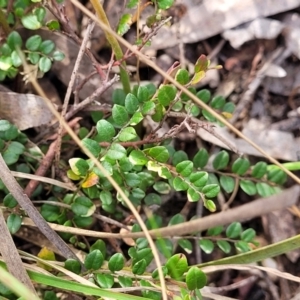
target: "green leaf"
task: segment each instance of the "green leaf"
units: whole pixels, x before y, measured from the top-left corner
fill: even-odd
[[[69,164],[71,168],[72,171],[77,175],[82,176],[86,176],[89,169],[89,165],[84,159],[78,158],[73,158],[69,159]]]
[[[188,271],[186,275],[186,283],[189,290],[201,289],[202,288],[206,285],[207,281],[207,278],[204,272],[198,268],[194,266],[192,266]]]
[[[188,160],[188,157],[187,153],[181,150],[177,151],[173,154],[172,160],[172,164],[175,166],[179,163],[185,160]]]
[[[206,89],[201,89],[203,90],[198,91],[196,95],[202,102],[207,103],[208,103],[211,97],[211,93],[210,91]]]
[[[52,56],[55,61],[62,61],[65,57],[64,53],[58,50],[56,50],[54,51]]]
[[[39,21],[37,16],[33,14],[28,14],[26,15],[25,15],[21,18],[21,22],[24,27],[31,30],[36,30],[40,28],[41,28],[42,25]]]
[[[83,145],[96,157],[98,157],[100,155],[101,149],[100,145],[95,141],[91,139],[87,138],[84,138],[82,141]]]
[[[137,134],[134,128],[132,127],[127,127],[123,129],[122,130],[119,134],[119,140],[123,142],[125,142],[133,140],[137,138]]]
[[[13,197],[11,193],[10,193],[6,195],[3,200],[3,203],[5,207],[12,208],[16,207],[18,204],[17,200]]]
[[[256,186],[255,183],[249,180],[241,180],[239,184],[240,184],[241,189],[247,194],[251,196],[255,195],[257,192]]]
[[[146,270],[146,266],[147,267],[145,259],[143,259],[135,263],[132,267],[132,273],[136,275],[143,275]]]
[[[95,243],[91,245],[90,250],[91,253],[92,251],[97,249],[100,250],[104,258],[105,258],[107,249],[106,248],[106,244],[103,240],[99,239],[95,242]]]
[[[94,250],[87,255],[84,261],[84,263],[85,267],[89,270],[97,270],[102,266],[104,259],[104,258],[100,250],[96,249],[97,250]]]
[[[223,226],[218,226],[208,229],[207,234],[205,235],[210,236],[216,236],[220,235],[223,231]]]
[[[129,30],[132,23],[132,18],[131,14],[126,14],[122,15],[117,28],[117,33],[121,36],[122,36]]]
[[[148,86],[139,86],[137,92],[137,97],[139,102],[144,102],[148,101],[149,97],[149,91],[147,87]]]
[[[6,120],[0,120],[0,132],[4,132],[7,131],[11,126],[12,128],[12,124],[8,123],[10,122]]]
[[[156,122],[160,122],[162,119],[165,113],[165,109],[163,105],[159,104],[157,104],[155,108],[155,113],[151,115],[152,120]]]
[[[175,99],[177,91],[176,87],[175,87],[172,85],[164,85],[159,88],[157,95],[159,103],[164,106],[167,106]]]
[[[201,192],[205,195],[205,197],[209,198],[213,198],[217,196],[220,190],[220,189],[219,185],[215,184],[209,184],[205,186],[204,186]]]
[[[7,151],[9,151],[16,154],[20,155],[24,153],[25,149],[25,146],[22,144],[18,142],[14,141],[12,141],[7,148]]]
[[[191,242],[189,240],[185,239],[181,239],[178,241],[178,245],[188,254],[191,254],[193,250],[193,246]]]
[[[0,59],[0,70],[6,71],[11,68],[13,63],[12,62],[12,58],[10,57],[1,56]]]
[[[32,52],[28,54],[28,58],[30,62],[30,63],[34,64],[34,65],[38,63],[40,59],[40,55],[39,54],[35,52]]]
[[[157,161],[162,163],[166,163],[168,161],[169,157],[169,153],[167,149],[163,146],[155,146],[148,151],[148,149],[144,150],[148,155]]]
[[[7,219],[7,226],[11,234],[15,234],[20,228],[22,223],[22,220],[20,216],[15,214],[10,214]]]
[[[17,31],[13,31],[8,35],[7,39],[7,43],[11,49],[11,50],[15,50],[17,48],[21,48],[22,46],[22,39],[20,35]]]
[[[189,73],[186,69],[179,69],[176,74],[175,76],[175,80],[179,83],[183,85],[185,85],[189,82],[190,78]]]
[[[135,112],[131,118],[129,122],[129,125],[133,125],[134,126],[141,122],[144,118],[144,117],[141,112],[137,111],[139,112]]]
[[[111,272],[114,272],[122,270],[125,264],[125,261],[123,255],[120,253],[115,253],[110,259],[109,258],[108,267]]]
[[[159,9],[165,10],[169,8],[173,5],[174,1],[175,0],[157,0],[157,2]]]
[[[113,202],[112,195],[110,191],[101,191],[100,194],[100,199],[103,205],[109,205]]]
[[[79,261],[74,259],[67,259],[64,264],[64,267],[68,270],[76,274],[79,274],[81,270],[81,266]]]
[[[237,222],[234,222],[232,223],[227,227],[226,232],[226,236],[229,238],[233,239],[239,237],[242,231],[242,228],[241,223]]]
[[[225,190],[226,193],[232,193],[234,189],[235,183],[235,182],[234,178],[233,178],[229,176],[221,175],[220,178],[220,183],[221,187]]]
[[[225,98],[222,96],[215,96],[214,98],[213,96],[212,102],[211,100],[210,106],[215,109],[222,110],[222,109],[224,106],[226,102]]]
[[[144,115],[149,114],[153,111],[154,111],[155,105],[156,104],[152,101],[148,101],[144,103],[143,104],[143,105],[141,109],[142,114]]]
[[[264,162],[259,162],[253,167],[252,171],[252,175],[254,178],[258,178],[259,179],[263,177],[267,172],[267,164]]]
[[[260,196],[265,197],[267,197],[273,195],[275,192],[273,186],[272,188],[269,184],[262,182],[260,182],[256,184],[257,192]]]
[[[144,203],[148,206],[154,205],[158,205],[160,206],[162,202],[162,200],[160,196],[158,194],[154,193],[148,193],[145,198],[144,201]]]
[[[216,122],[216,120],[215,116],[214,116],[209,112],[207,110],[203,110],[202,113],[202,114],[205,118],[207,120],[211,122]]]
[[[132,279],[129,277],[122,276],[118,276],[118,280],[120,285],[122,285],[120,286],[124,288],[127,287],[131,287],[132,285]]]
[[[12,64],[14,67],[18,67],[22,65],[22,61],[20,57],[16,51],[14,50],[11,54],[11,58]]]
[[[153,186],[154,190],[161,194],[169,194],[171,190],[171,188],[169,184],[165,182],[161,181],[157,181]]]
[[[113,92],[112,96],[112,100],[114,104],[118,104],[124,106],[125,104],[125,99],[126,95],[123,89],[114,89]]]
[[[130,93],[126,95],[125,102],[125,107],[128,113],[133,114],[136,112],[139,107],[139,101],[136,97],[136,96]]]
[[[231,248],[230,244],[226,241],[222,240],[218,240],[217,243],[217,245],[224,253],[229,254],[231,250]]]
[[[247,242],[243,241],[239,241],[235,243],[235,246],[238,251],[243,253],[251,251],[251,248]]]
[[[60,30],[60,25],[58,21],[56,20],[51,20],[47,22],[46,25],[48,29],[52,31],[55,30]]]
[[[43,54],[47,55],[51,53],[55,48],[55,43],[50,40],[46,40],[44,41],[39,45],[39,49]]]
[[[232,166],[232,171],[237,174],[240,175],[244,175],[246,173],[250,166],[250,163],[248,159],[243,158],[240,158],[236,159]]]
[[[179,214],[175,214],[170,220],[168,224],[168,226],[176,225],[181,223],[185,222],[185,217],[183,215],[178,213]]]
[[[138,150],[132,150],[129,156],[129,160],[133,165],[137,165],[142,166],[146,164],[147,164],[148,160],[144,153],[142,151]]]
[[[40,70],[45,73],[48,72],[51,68],[52,64],[51,60],[47,57],[41,57],[39,61],[39,64],[38,65]]]
[[[255,230],[251,228],[249,228],[247,229],[241,233],[241,238],[243,241],[248,243],[249,242],[253,241],[254,237],[255,239],[256,234]]]
[[[183,275],[188,269],[188,264],[186,256],[183,254],[176,254],[167,260],[167,261],[165,265],[166,266],[168,270],[168,275],[169,273],[170,277],[176,280],[180,280]]]
[[[209,157],[207,150],[205,148],[201,148],[196,154],[193,159],[194,167],[197,168],[201,168],[205,167],[208,161]]]
[[[224,150],[222,150],[216,155],[213,161],[213,165],[214,169],[218,170],[225,169],[227,166],[229,162],[229,153]]]
[[[119,104],[115,104],[112,109],[112,116],[114,121],[118,126],[122,126],[126,124],[129,120],[128,112],[127,111],[124,106],[118,105]]]
[[[207,254],[213,253],[212,252],[214,249],[214,243],[210,240],[206,239],[203,239],[199,240],[199,245],[202,250]]]
[[[173,185],[175,190],[178,191],[184,191],[188,190],[189,186],[188,185],[184,180],[179,177],[175,177],[173,181]]]
[[[188,160],[180,162],[176,166],[176,171],[182,175],[183,177],[187,177],[192,173],[193,169],[193,162]]]
[[[208,173],[203,171],[198,171],[200,172],[195,172],[191,174],[189,178],[190,180],[196,187],[200,187],[204,186],[207,182],[208,178]]]
[[[74,213],[78,216],[84,217],[88,217],[92,215],[95,212],[96,208],[96,207],[90,199],[86,197],[82,196],[75,198],[75,200],[73,204],[72,202],[71,208]]]
[[[101,288],[110,289],[114,284],[114,278],[111,274],[97,273],[96,276],[96,281],[99,285]]]
[[[135,187],[139,185],[141,181],[140,177],[137,174],[133,173],[126,173],[128,174],[124,174],[124,178],[126,182],[127,185],[131,187]]]
[[[210,212],[214,212],[216,211],[216,207],[215,203],[211,200],[209,200],[205,199],[204,203],[204,207],[206,207]]]
[[[109,158],[113,160],[119,160],[126,156],[126,149],[124,147],[119,144],[115,144],[117,143],[113,144],[112,144],[109,150],[106,155]]]
[[[46,9],[43,7],[36,7],[38,8],[34,9],[34,14],[36,15],[39,22],[43,22],[44,19],[46,15]],[[32,2],[39,2],[42,0],[35,0]]]
[[[278,168],[275,168],[267,172],[267,178],[268,180],[277,184],[282,185],[286,182],[287,178],[287,177],[286,173],[282,171],[282,170]]]
[[[6,150],[3,154],[3,158],[6,164],[9,166],[15,163],[19,160],[19,155],[10,151]]]
[[[189,188],[187,192],[188,200],[188,201],[192,202],[196,202],[200,200],[201,196],[199,191],[194,190],[193,188]]]
[[[101,162],[102,167],[105,169],[107,174],[106,174],[96,167],[93,168],[93,172],[97,174],[100,178],[106,178],[108,173],[111,177],[113,174],[113,167],[111,163],[105,160]]]
[[[98,134],[98,138],[99,142],[109,142],[115,136],[115,132],[116,133],[114,128],[113,125],[106,120],[101,120],[97,122],[96,127]]]

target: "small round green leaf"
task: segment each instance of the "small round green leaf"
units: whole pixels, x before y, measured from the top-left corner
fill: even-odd
[[[77,197],[74,202],[71,206],[72,211],[78,216],[85,217],[91,216],[95,211],[96,209],[96,207],[90,199],[84,196],[79,196],[81,197]]]
[[[224,97],[222,96],[217,96],[213,97],[213,98],[210,104],[210,105],[212,108],[221,110],[224,106],[226,101]]]
[[[132,285],[132,279],[130,277],[122,276],[118,276],[118,280],[120,285],[122,285],[120,286],[124,288],[127,287],[131,287]]]
[[[18,67],[22,65],[22,61],[20,57],[17,52],[17,51],[14,50],[11,54],[11,57],[12,65],[17,68]]]
[[[182,175],[183,177],[187,177],[192,173],[193,169],[193,162],[188,160],[180,162],[176,166],[176,171]]]
[[[42,42],[39,46],[39,51],[40,51],[44,54],[48,55],[49,54],[55,49],[55,45],[53,41],[49,40],[46,40]]]
[[[149,91],[147,87],[148,86],[139,86],[137,92],[137,97],[139,102],[145,102],[149,100]]]
[[[154,190],[161,194],[169,194],[171,190],[171,188],[169,184],[165,182],[161,181],[157,181],[153,186]]]
[[[114,278],[111,274],[97,273],[96,276],[96,280],[100,287],[103,288],[108,289],[112,288],[112,287],[114,283]]]
[[[223,226],[217,226],[209,229],[208,230],[206,235],[209,236],[215,236],[220,235],[223,231]]]
[[[198,268],[194,266],[188,270],[188,271],[186,275],[186,283],[189,290],[201,289],[202,288],[206,285],[207,281],[207,278],[204,272]]]
[[[133,114],[136,112],[139,106],[139,101],[136,97],[136,96],[130,93],[128,93],[125,99],[125,107],[128,113]]]
[[[240,175],[244,175],[246,173],[250,166],[250,163],[248,159],[243,158],[239,158],[235,160],[232,166],[232,171],[237,174]]]
[[[40,59],[40,55],[39,54],[35,52],[32,52],[28,54],[28,58],[30,62],[30,63],[34,64],[34,65],[38,63]]]
[[[235,182],[234,178],[233,178],[229,176],[221,175],[220,178],[220,184],[223,189],[224,189],[226,193],[232,193],[233,189],[234,191]]]
[[[118,126],[122,126],[126,124],[129,120],[128,112],[127,111],[124,106],[118,105],[119,104],[115,104],[112,109],[112,116],[114,121]]]
[[[20,216],[15,214],[10,214],[7,219],[7,226],[11,234],[15,234],[20,228],[22,223],[22,220]]]
[[[239,184],[240,184],[241,189],[247,194],[251,196],[255,195],[257,192],[256,186],[255,183],[250,180],[241,180]]]
[[[64,53],[58,50],[56,50],[54,51],[52,56],[55,61],[62,61],[65,57]]]
[[[251,228],[249,228],[247,229],[241,233],[241,239],[246,242],[250,242],[255,238],[256,234],[255,230]]]
[[[243,241],[239,241],[235,243],[235,246],[238,251],[243,253],[251,251],[251,247],[250,246],[247,242]]]
[[[119,144],[113,143],[115,144],[112,144],[109,150],[106,155],[107,155],[107,157],[113,160],[119,160],[125,157],[127,152],[125,148]]]
[[[96,127],[98,134],[98,138],[99,142],[109,142],[115,136],[115,132],[116,133],[114,128],[113,125],[106,120],[100,120],[99,122],[98,120]]]
[[[11,50],[15,50],[17,48],[21,48],[22,46],[22,39],[20,35],[17,31],[13,31],[8,35],[7,39],[7,43],[11,49]]]
[[[267,164],[264,162],[259,162],[253,167],[252,172],[252,176],[259,179],[263,177],[267,172]]]
[[[122,130],[119,134],[119,140],[123,142],[125,142],[133,140],[137,138],[137,134],[134,128],[132,127],[127,127],[123,129]]]
[[[211,93],[210,91],[206,89],[203,89],[199,91],[199,93],[198,91],[196,95],[202,102],[207,103],[208,103],[211,97]]]
[[[183,179],[179,177],[175,177],[173,181],[173,185],[175,190],[178,191],[184,191],[188,190],[189,186],[188,185]]]
[[[66,269],[76,274],[79,274],[81,271],[81,267],[80,262],[74,259],[68,259],[66,260],[64,265]]]
[[[224,150],[222,150],[216,155],[213,161],[213,165],[214,169],[218,170],[225,169],[227,166],[229,162],[229,153]]]
[[[87,255],[84,261],[84,263],[85,267],[89,270],[97,270],[102,266],[104,259],[102,254],[100,250],[96,249],[97,250],[94,250]]]
[[[277,184],[282,185],[286,182],[287,178],[287,177],[286,173],[282,171],[282,170],[278,168],[275,168],[267,172],[267,178],[268,180]]]
[[[84,159],[78,158],[73,158],[69,159],[69,164],[71,168],[72,171],[77,175],[82,176],[86,176],[89,169],[89,165]]]
[[[188,160],[188,156],[186,152],[181,150],[177,151],[173,154],[172,160],[172,164],[175,166],[179,163],[183,161]]]
[[[84,138],[82,141],[83,145],[96,157],[98,157],[100,155],[101,149],[100,145],[95,141],[91,139],[87,138]]]
[[[39,61],[39,68],[42,72],[46,73],[47,72],[51,69],[52,64],[51,60],[47,57],[41,57]]]
[[[132,269],[132,273],[136,275],[143,275],[146,270],[146,266],[147,267],[145,259],[143,259],[139,261],[133,265]]]
[[[200,192],[192,188],[188,188],[187,194],[188,198],[188,201],[192,202],[196,202],[200,200],[201,197]]]
[[[205,195],[205,197],[209,198],[213,198],[217,196],[220,190],[220,189],[219,185],[215,184],[211,184],[204,186],[201,192]]]
[[[208,173],[203,171],[199,171],[201,172],[195,172],[191,174],[189,178],[191,182],[192,183],[197,187],[202,187],[207,183],[208,177]]]
[[[239,237],[242,231],[242,228],[241,223],[237,222],[234,222],[232,223],[227,227],[226,232],[226,236],[229,238],[233,239]]]
[[[202,250],[207,254],[213,253],[212,252],[214,249],[214,243],[210,240],[206,239],[203,239],[199,240],[199,245]]]
[[[42,25],[38,19],[38,17],[36,15],[32,14],[27,14],[22,17],[21,20],[23,26],[28,29],[33,30],[39,29]]]
[[[179,83],[183,85],[185,85],[189,82],[190,78],[189,73],[186,69],[179,69],[176,74],[175,76],[175,80]]]
[[[122,270],[124,266],[125,262],[123,255],[120,253],[115,253],[110,259],[109,258],[108,267],[111,272],[114,272]]]
[[[259,182],[256,184],[257,192],[258,194],[263,197],[267,197],[273,195],[275,192],[274,188],[269,185],[269,184],[263,182]]]
[[[174,86],[170,85],[163,85],[163,86],[159,88],[157,96],[158,98],[159,103],[164,106],[168,106],[175,98],[176,96],[177,90]]]
[[[225,253],[227,254],[231,251],[231,247],[230,244],[226,241],[222,240],[218,240],[217,242],[217,246]]]
[[[5,207],[12,208],[16,207],[18,204],[17,200],[13,197],[11,193],[10,193],[6,195],[3,200],[3,203]]]
[[[186,256],[183,254],[176,254],[169,258],[165,265],[166,266],[168,270],[168,275],[169,273],[170,277],[178,281],[187,270],[188,268],[188,264]]]
[[[169,157],[169,153],[165,146],[156,146],[152,148],[150,148],[149,152],[147,151],[149,156],[150,156],[157,161],[162,163],[166,163],[168,161]]]

